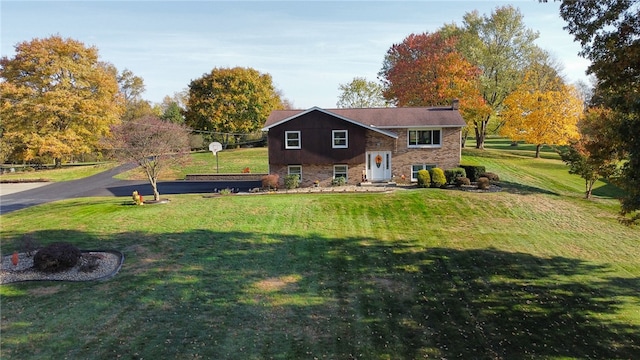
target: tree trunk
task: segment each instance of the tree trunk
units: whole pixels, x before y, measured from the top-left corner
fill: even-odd
[[[61,168],[61,160],[62,162],[61,158],[55,158],[54,160],[55,168]]]
[[[542,146],[543,146],[542,144],[538,144],[537,146],[536,144],[536,149],[535,158],[540,158],[540,151]]]
[[[586,189],[585,194],[585,199],[590,199],[592,195],[592,193],[593,185],[595,184],[595,180],[585,180],[585,185]]]
[[[160,200],[160,196],[158,191],[157,188],[157,183],[154,179],[151,183],[153,191],[154,197],[154,201],[158,201]]]
[[[479,149],[484,149],[484,143],[486,135],[486,127],[488,120],[484,121],[484,120],[477,123],[476,124],[475,130],[476,136],[476,148]]]

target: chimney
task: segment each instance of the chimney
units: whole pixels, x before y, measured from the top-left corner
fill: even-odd
[[[459,99],[454,99],[452,100],[452,104],[451,106],[452,110],[459,110]]]

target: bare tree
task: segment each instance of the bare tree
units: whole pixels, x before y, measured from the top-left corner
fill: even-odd
[[[107,145],[114,150],[115,157],[122,162],[135,162],[140,166],[146,175],[153,189],[155,202],[161,198],[157,188],[157,180],[161,173],[172,165],[187,163],[190,149],[189,140],[190,129],[182,125],[162,120],[154,116],[146,116],[131,121],[122,123],[111,127],[111,137],[106,139]]]

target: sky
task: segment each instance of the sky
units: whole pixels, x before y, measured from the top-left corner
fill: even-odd
[[[454,23],[461,25],[464,14],[477,10],[480,14],[488,15],[499,6],[512,5],[520,10],[529,29],[540,32],[536,44],[550,53],[563,65],[565,79],[570,82],[583,81],[588,83],[585,72],[590,62],[578,56],[581,47],[563,27],[567,24],[559,17],[559,2],[540,3],[536,0],[490,1],[427,0],[417,1],[271,1],[157,1],[60,1],[0,0],[0,52],[2,56],[13,57],[15,44],[37,38],[45,38],[55,35],[80,41],[99,50],[100,60],[112,63],[120,71],[128,69],[144,80],[146,90],[142,98],[158,104],[163,98],[188,89],[189,83],[216,68],[248,67],[272,76],[274,85],[295,108],[306,109],[313,107],[334,108],[340,94],[339,85],[349,83],[357,76],[375,82],[386,53],[393,44],[402,42],[408,35],[435,31],[444,25]]]

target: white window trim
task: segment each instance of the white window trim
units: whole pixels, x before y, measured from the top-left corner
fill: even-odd
[[[285,131],[285,149],[301,149],[301,132],[299,131]],[[290,146],[289,143],[289,134],[297,134],[298,145],[296,146]]]
[[[410,148],[441,148],[442,146],[442,135],[443,133],[442,128],[412,128],[407,130],[407,147]],[[412,132],[413,131],[439,131],[439,144],[422,144],[414,145],[410,143],[410,132]]]
[[[348,165],[337,164],[339,165],[333,165],[333,178],[336,179],[336,167],[344,167],[345,169],[344,176],[346,181],[347,179],[348,181]],[[342,174],[342,172],[339,173]]]
[[[335,148],[348,148],[348,130],[332,130],[332,147]],[[345,145],[336,145],[336,134],[338,134],[339,133],[344,133],[345,137]]]
[[[288,175],[299,175],[299,180],[302,181],[302,165],[288,165],[287,167],[287,171]],[[299,169],[299,173],[292,173],[291,170],[293,168],[297,168]]]

